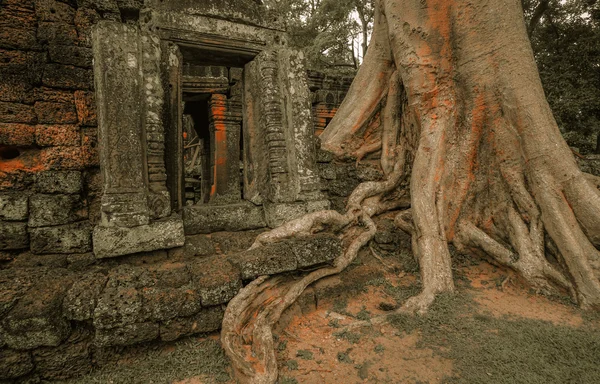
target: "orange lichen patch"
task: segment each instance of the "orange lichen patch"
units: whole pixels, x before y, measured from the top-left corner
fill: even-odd
[[[93,92],[79,91],[75,91],[74,98],[78,122],[83,125],[88,126],[92,126],[97,124],[97,120],[95,100]]]
[[[36,142],[39,146],[77,146],[81,144],[81,139],[79,129],[77,126],[71,125],[38,125],[35,132]]]

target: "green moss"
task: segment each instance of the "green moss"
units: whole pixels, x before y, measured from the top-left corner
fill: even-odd
[[[475,313],[474,309],[475,305],[467,295],[440,295],[426,316],[391,315],[391,323],[400,331],[410,333],[418,329],[421,336],[419,346],[433,349],[436,354],[453,361],[454,371],[453,375],[445,379],[445,383],[524,383],[581,383],[599,383],[600,367],[597,362],[600,355],[600,329],[592,327],[574,328],[537,320],[498,318]]]
[[[329,326],[333,328],[338,328],[340,327],[339,320],[337,319],[331,319],[328,323]]]
[[[354,344],[358,343],[362,335],[345,330],[343,331],[332,334],[336,337],[346,340],[352,344]]]
[[[304,360],[313,360],[313,354],[311,351],[305,350],[298,350],[296,354],[296,357],[298,357]]]
[[[359,320],[364,321],[369,321],[371,317],[370,315],[372,314],[365,309],[367,308],[363,306],[360,311],[356,314],[356,318]]]
[[[285,364],[288,369],[288,370],[292,371],[293,370],[297,370],[298,368],[298,362],[295,360],[288,360]]]
[[[354,362],[349,356],[349,352],[347,351],[345,352],[338,352],[337,356],[337,360],[342,363],[351,364]]]
[[[278,343],[277,350],[280,351],[285,351],[287,347],[287,341],[282,341]]]
[[[385,347],[383,345],[379,344],[375,346],[374,351],[379,354],[383,353],[385,351]]]
[[[298,381],[294,378],[287,377],[283,376],[285,377],[281,377],[279,381],[279,384],[298,384]]]

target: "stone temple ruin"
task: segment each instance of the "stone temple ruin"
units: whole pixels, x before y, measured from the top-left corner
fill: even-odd
[[[302,53],[289,48],[283,22],[255,1],[178,0],[4,0],[0,5],[0,380],[62,379],[87,372],[112,351],[144,342],[174,340],[184,336],[218,330],[226,304],[244,284],[261,275],[288,272],[330,262],[342,251],[338,238],[323,235],[281,242],[255,250],[247,250],[258,233],[306,213],[330,207],[343,209],[344,199],[361,180],[381,177],[377,168],[332,163],[331,155],[318,150],[318,136],[334,115],[352,80],[305,70]]]

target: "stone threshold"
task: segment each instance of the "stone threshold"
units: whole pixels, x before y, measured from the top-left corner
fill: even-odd
[[[93,354],[108,348],[117,348],[155,341],[172,341],[187,336],[219,330],[227,302],[237,294],[244,284],[259,276],[285,273],[331,263],[342,251],[340,239],[331,235],[315,235],[307,238],[286,240],[252,250],[222,253],[224,248],[234,248],[240,234],[231,233],[187,238],[186,246],[169,251],[168,255],[153,263],[151,254],[136,259],[129,256],[85,266],[79,272],[62,267],[17,267],[0,270],[0,380],[13,380],[35,374],[47,380],[63,379],[84,373],[91,368]],[[207,256],[197,255],[213,253]]]

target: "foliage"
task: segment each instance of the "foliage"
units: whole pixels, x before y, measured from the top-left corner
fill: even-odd
[[[600,133],[600,2],[595,0],[523,0],[525,15],[535,56],[546,95],[559,126],[563,132],[576,132],[582,135]],[[583,151],[598,150],[584,145]],[[572,142],[569,144],[581,146],[581,144]]]
[[[374,12],[373,0],[272,0],[266,2],[266,5],[284,17],[291,40],[291,45],[304,51],[307,56],[307,63],[309,68],[334,73],[354,73],[359,65],[360,59],[358,46],[354,46],[359,40],[358,36],[368,36],[372,27],[372,23]]]

